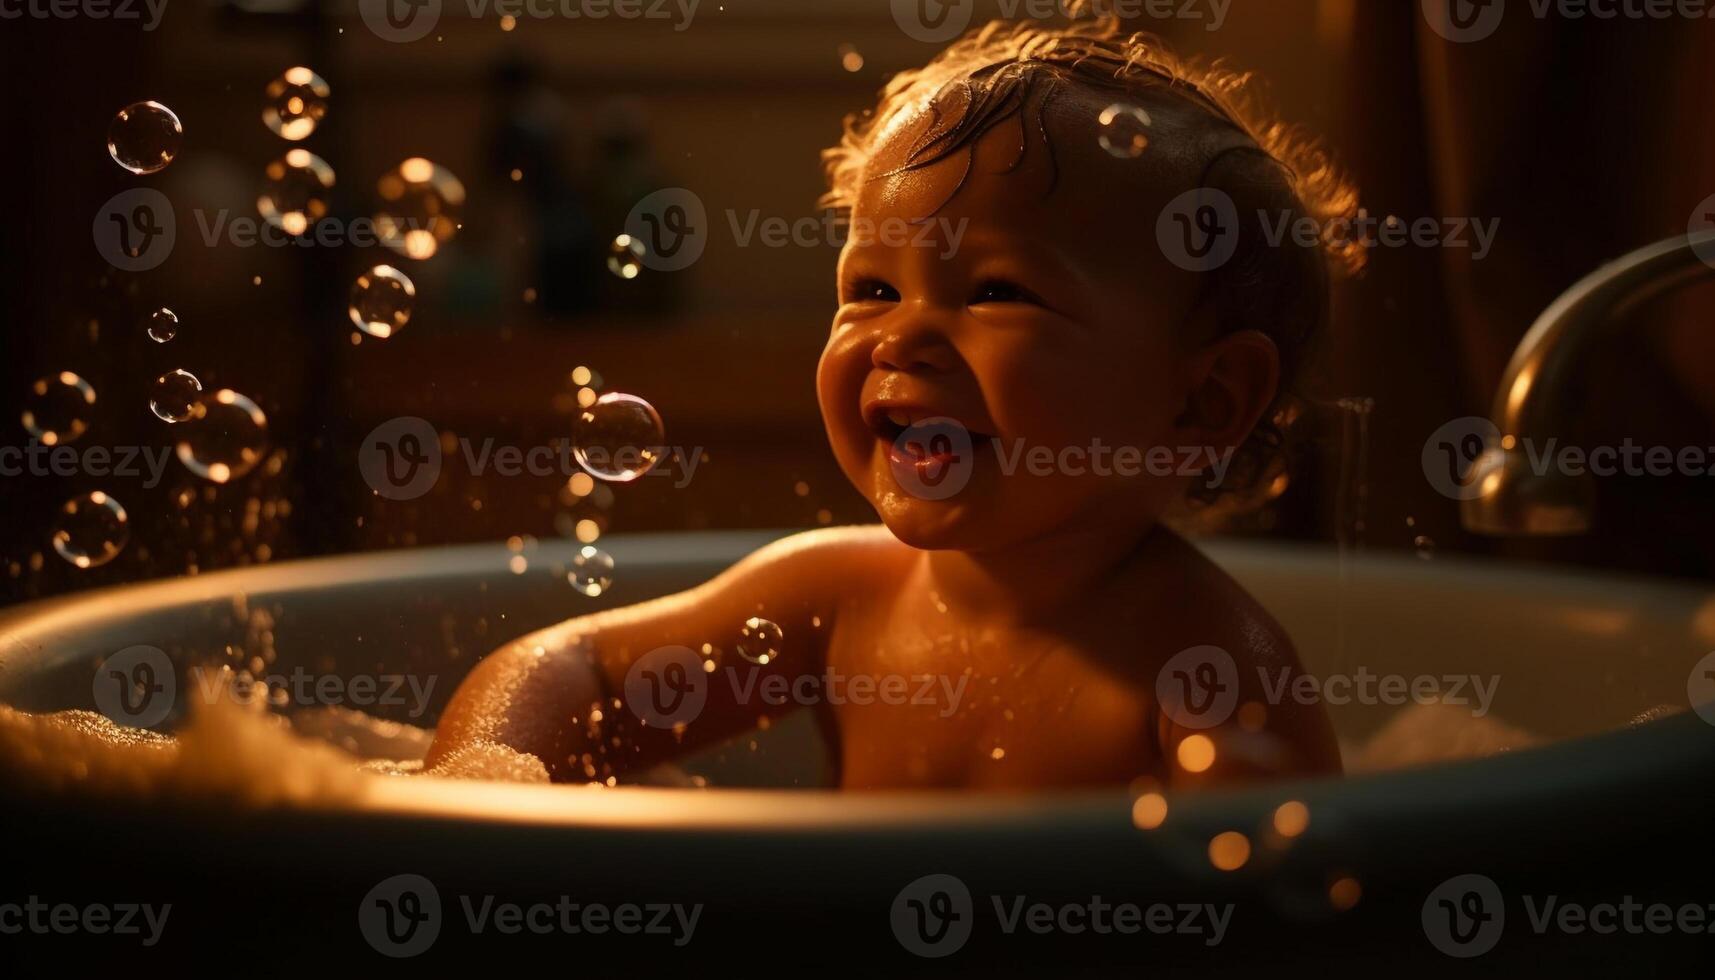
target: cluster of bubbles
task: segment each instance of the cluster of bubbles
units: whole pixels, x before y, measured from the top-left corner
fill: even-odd
[[[188,370],[176,368],[157,375],[148,388],[148,409],[161,422],[182,427],[173,451],[187,471],[213,484],[224,484],[253,470],[267,455],[268,418],[252,399],[226,388],[207,392],[199,378]],[[130,518],[121,502],[99,489],[70,499],[59,510],[49,538],[55,552],[75,568],[86,569],[108,564],[125,548],[130,536]],[[116,164],[133,175],[157,174],[177,159],[185,132],[178,115],[158,101],[143,101],[121,108],[108,126],[107,151]],[[301,232],[327,211],[326,190],[334,183],[331,168],[305,150],[294,149],[267,168],[267,182],[257,204],[265,219],[288,232]],[[75,441],[90,428],[97,399],[94,387],[75,373],[64,371],[37,381],[31,388],[20,420],[31,438],[53,447]],[[326,112],[327,84],[307,69],[294,68],[268,86],[264,122],[281,137],[297,141],[310,134]],[[179,336],[181,317],[163,305],[143,315],[140,329],[153,344],[165,345]]]

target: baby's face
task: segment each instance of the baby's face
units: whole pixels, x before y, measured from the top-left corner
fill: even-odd
[[[1171,199],[1192,187],[1199,169],[1171,139],[1178,124],[1198,125],[1183,108],[1144,102],[1155,121],[1152,145],[1137,159],[1118,159],[1101,148],[1096,117],[1113,98],[1062,91],[1047,122],[1053,162],[1036,126],[1034,107],[983,136],[961,190],[970,154],[964,150],[927,168],[876,179],[898,167],[924,127],[915,120],[882,137],[853,208],[852,233],[839,264],[840,306],[818,371],[818,393],[826,427],[841,467],[899,539],[916,547],[985,550],[1064,532],[1123,533],[1144,530],[1185,490],[1187,477],[1161,474],[1147,462],[1150,450],[1196,445],[1204,433],[1184,421],[1188,396],[1200,383],[1199,332],[1191,320],[1198,281],[1166,260],[1156,244],[1156,219]]]

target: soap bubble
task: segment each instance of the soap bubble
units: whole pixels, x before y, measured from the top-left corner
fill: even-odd
[[[267,443],[267,419],[259,407],[247,397],[229,389],[221,389],[198,399],[194,405],[183,436],[175,447],[177,457],[193,474],[221,485],[246,474],[263,458]]]
[[[407,324],[412,314],[416,292],[413,282],[402,272],[388,265],[378,265],[357,277],[350,292],[349,316],[354,324],[366,334],[383,339],[390,337]]]
[[[283,74],[269,83],[265,90],[266,102],[263,109],[262,118],[266,126],[277,135],[292,141],[302,140],[312,133],[326,113],[330,88],[323,79],[307,67],[298,66],[289,69]]]
[[[628,280],[637,278],[642,271],[645,249],[642,242],[628,234],[621,234],[615,238],[610,246],[607,264],[609,271],[620,278]]]
[[[457,231],[460,211],[465,201],[465,190],[461,182],[449,171],[423,158],[414,156],[380,178],[377,188],[382,204],[375,218],[378,232],[384,244],[407,257],[420,260],[432,257]]]
[[[578,550],[571,562],[567,575],[568,581],[578,592],[591,597],[600,596],[611,586],[615,561],[605,552],[592,546],[586,545]]]
[[[172,340],[176,336],[180,321],[177,315],[170,309],[162,307],[151,312],[144,317],[144,326],[149,338],[158,343],[165,343]]]
[[[611,392],[601,396],[579,415],[573,444],[574,456],[582,467],[595,477],[616,482],[629,482],[642,476],[655,467],[665,455],[663,422],[653,406],[641,398],[618,392]]]
[[[169,423],[179,423],[191,418],[195,412],[197,397],[202,392],[202,385],[195,376],[181,369],[176,369],[158,377],[153,384],[150,395],[150,409],[158,418]]]
[[[129,539],[130,531],[127,512],[118,502],[103,492],[97,491],[69,499],[61,508],[51,538],[54,549],[64,560],[78,568],[90,568],[104,565],[118,555]]]
[[[177,116],[164,105],[153,101],[133,103],[120,110],[109,125],[107,137],[107,148],[114,161],[127,171],[140,175],[158,172],[170,164],[177,154],[182,142],[183,128]]]
[[[1101,130],[1099,141],[1103,149],[1116,158],[1135,159],[1145,151],[1149,144],[1148,131],[1153,122],[1146,110],[1124,103],[1115,103],[1102,110],[1098,120]]]
[[[740,641],[736,651],[746,660],[757,665],[766,665],[778,659],[783,638],[783,630],[774,622],[756,617],[752,617],[746,620],[740,632]]]
[[[328,213],[329,208],[327,194],[336,181],[334,171],[325,161],[301,148],[294,148],[265,168],[265,183],[257,204],[261,216],[270,224],[294,236],[301,235]]]
[[[48,447],[73,442],[87,430],[92,407],[96,400],[96,393],[91,385],[75,373],[67,371],[36,381],[30,388],[21,417],[22,424],[31,436]]]

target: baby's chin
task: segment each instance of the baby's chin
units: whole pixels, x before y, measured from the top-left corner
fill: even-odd
[[[935,501],[919,499],[895,487],[879,488],[871,499],[879,518],[892,534],[904,544],[922,550],[968,550],[981,544],[983,540],[980,524],[966,502],[951,500]]]

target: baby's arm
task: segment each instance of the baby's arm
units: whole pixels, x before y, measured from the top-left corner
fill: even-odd
[[[424,764],[431,769],[454,752],[476,745],[496,744],[540,758],[556,782],[601,778],[641,769],[754,727],[762,716],[782,714],[787,708],[740,695],[772,673],[790,678],[819,672],[843,596],[861,593],[863,556],[876,548],[873,532],[854,528],[803,533],[763,547],[711,581],[681,594],[573,619],[520,638],[487,656],[463,682],[443,714]],[[628,670],[641,658],[666,645],[701,650],[705,643],[722,650],[721,668],[706,677],[707,704],[680,732],[645,725],[624,700]],[[770,620],[783,629],[778,655],[760,667],[739,659],[736,650],[745,621],[752,616]],[[727,670],[756,671],[740,684],[729,683]]]

